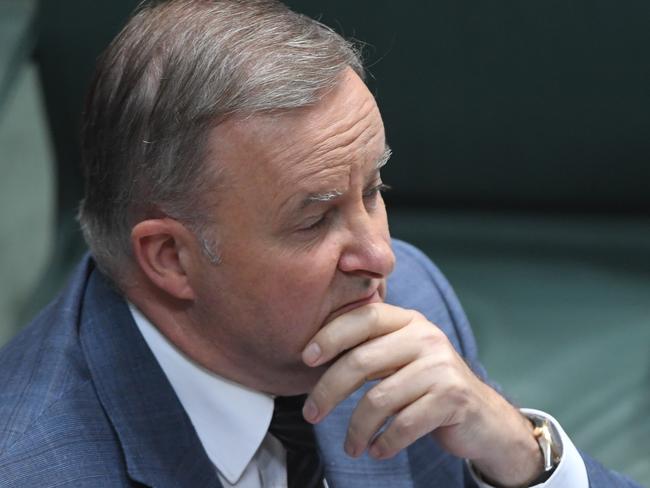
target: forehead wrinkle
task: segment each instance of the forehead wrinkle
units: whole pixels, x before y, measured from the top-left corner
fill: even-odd
[[[349,179],[351,169],[355,160],[355,155],[348,152],[347,147],[353,144],[372,127],[365,127],[362,131],[348,141],[344,145],[334,144],[326,137],[323,142],[306,154],[300,163],[300,181],[310,180],[317,181],[321,186],[331,185],[330,189],[307,194],[300,203],[298,210],[302,210],[312,204],[331,201],[344,195],[345,189],[339,186],[342,178]],[[295,186],[295,172],[287,171],[281,176],[286,183]],[[297,195],[295,192],[281,203],[280,208],[284,208],[294,201]]]
[[[333,181],[340,181],[348,172],[342,170],[349,169],[341,165],[335,167],[331,167],[320,165],[314,165],[308,173],[302,175],[301,180],[313,178],[320,173],[325,173],[319,179],[323,186],[327,186],[329,181],[332,189],[310,193],[304,192],[295,192],[290,195],[281,203],[279,208],[283,210],[295,203],[302,193],[304,197],[292,212],[299,212],[313,204],[331,202],[344,195],[346,189],[338,187]]]
[[[355,162],[360,155],[356,149],[353,154],[348,150],[356,144],[366,154],[369,145],[379,137],[383,138],[383,126],[372,122],[377,119],[382,121],[373,97],[369,96],[355,107],[350,107],[346,116],[340,117],[336,123],[323,126],[320,115],[306,122],[316,136],[312,136],[311,144],[303,144],[299,137],[295,139],[290,132],[287,143],[273,146],[274,150],[269,159],[278,162],[285,169],[278,174],[280,186],[293,186],[302,181],[312,180],[322,188],[313,193],[308,193],[309,189],[305,187],[302,199],[291,212],[300,211],[314,203],[331,201],[342,196],[347,189],[341,186],[341,178],[350,177],[350,172]],[[278,208],[282,211],[287,207],[295,203],[300,196],[300,192],[295,192],[283,199]],[[390,153],[383,140],[384,151],[380,157],[371,163],[377,169],[385,165]],[[377,112],[377,118],[369,117],[370,112]],[[291,113],[286,114],[289,118],[291,128]],[[302,118],[301,124],[306,124]]]
[[[343,164],[337,164],[334,166],[330,166],[326,163],[333,161],[337,163],[347,163],[349,159],[354,156],[347,155],[345,150],[346,146],[336,146],[335,150],[326,150],[322,152],[327,155],[325,159],[314,158],[311,162],[315,163],[307,174],[303,175],[303,179],[310,178],[322,171],[328,172],[351,167]],[[343,196],[345,191],[338,188],[322,192],[309,193],[300,203],[296,211],[301,211],[313,204],[331,202]],[[384,149],[382,153],[373,165],[373,173],[386,165],[392,154],[390,147],[384,142]],[[295,200],[296,194],[289,196],[281,205],[281,209]],[[349,146],[370,129],[372,127],[365,127],[355,139],[348,143]],[[346,153],[346,157],[339,157],[340,152]],[[321,178],[326,181],[328,177]]]
[[[375,128],[367,116],[370,112],[377,110],[373,98],[365,101],[357,111],[355,116],[347,119],[341,119],[339,123],[331,126],[331,130],[337,133],[333,141],[331,135],[324,131],[322,140],[316,142],[313,154],[318,157],[321,154],[326,154],[335,151],[342,151],[353,145],[359,140],[363,140],[363,146],[366,146],[372,138],[373,133],[368,137],[363,138]],[[358,118],[359,116],[365,123],[360,126]]]
[[[373,129],[372,124],[363,124],[360,128],[356,117],[340,119],[339,123],[329,126],[318,131],[321,137],[312,141],[311,145],[306,146],[304,150],[296,153],[295,149],[300,147],[300,143],[287,145],[271,155],[273,159],[283,161],[300,161],[300,164],[321,166],[328,163],[332,160],[339,160],[337,153],[345,150],[356,142]],[[375,110],[374,100],[370,99],[364,103],[356,113],[366,113]],[[335,134],[334,139],[331,133]]]

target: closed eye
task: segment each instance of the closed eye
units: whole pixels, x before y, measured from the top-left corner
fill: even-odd
[[[328,213],[325,213],[319,217],[315,220],[300,228],[299,231],[302,232],[306,232],[315,230],[323,226],[326,222],[328,218]]]
[[[302,233],[306,233],[317,230],[327,224],[330,218],[329,214],[334,210],[330,208],[330,210],[299,228],[298,231]],[[391,189],[391,186],[381,183],[366,190],[363,194],[363,199],[371,202],[381,193],[385,192]]]
[[[390,186],[385,184],[383,182],[365,191],[363,195],[364,199],[371,199],[380,193],[383,193],[390,190],[391,188]]]

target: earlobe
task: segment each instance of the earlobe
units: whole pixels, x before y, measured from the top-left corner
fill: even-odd
[[[131,233],[131,243],[135,259],[143,273],[154,286],[177,299],[186,300],[193,300],[195,296],[188,277],[188,247],[191,237],[188,230],[178,221],[168,218],[152,219],[143,221],[134,226]]]

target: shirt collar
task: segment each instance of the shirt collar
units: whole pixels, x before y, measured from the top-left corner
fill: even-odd
[[[137,326],[161,367],[190,419],[208,456],[222,475],[232,484],[236,484],[266,435],[272,417],[274,405],[273,397],[248,388],[219,376],[198,364],[184,354],[161,333],[133,304],[129,303],[129,307]]]

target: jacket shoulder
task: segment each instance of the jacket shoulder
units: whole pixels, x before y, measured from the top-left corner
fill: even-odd
[[[64,485],[77,486],[110,486],[102,480],[110,479],[113,486],[121,486],[116,481],[125,477],[107,467],[122,466],[119,444],[97,397],[79,341],[79,319],[87,277],[93,265],[87,258],[76,270],[67,288],[20,333],[0,351],[0,470],[3,487]]]
[[[74,390],[90,378],[81,349],[78,336],[78,318],[85,286],[84,271],[78,269],[69,286],[50,304],[38,314],[36,318],[0,351],[0,454],[16,441],[40,415],[70,391]]]
[[[130,486],[123,455],[118,439],[96,396],[92,383],[85,382],[64,394],[56,401],[50,404],[18,435],[12,436],[13,443],[0,452],[0,470],[3,487],[48,486],[82,486],[95,487]]]

